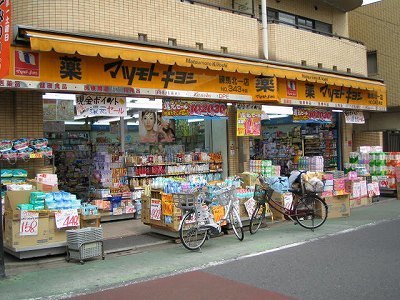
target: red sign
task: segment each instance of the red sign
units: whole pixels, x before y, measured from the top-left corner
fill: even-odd
[[[286,83],[287,92],[287,96],[296,97],[297,97],[297,92],[296,81],[294,80],[287,80]]]
[[[15,50],[15,74],[16,76],[20,76],[39,77],[40,73],[39,72],[39,53],[34,53],[29,51],[19,50]]]
[[[11,0],[4,0],[0,2],[0,52],[1,50],[0,59],[0,78],[6,77],[9,73],[10,61],[10,32],[11,10]]]
[[[332,116],[332,112],[326,110],[314,108],[294,108],[293,111],[293,122],[296,123],[321,123],[328,124],[332,123],[333,118]]]
[[[214,103],[201,101],[201,102],[178,100],[163,100],[163,108],[162,112],[163,116],[193,116],[206,117],[204,116],[213,117],[227,117],[227,105],[223,103]]]

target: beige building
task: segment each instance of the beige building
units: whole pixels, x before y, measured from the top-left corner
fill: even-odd
[[[218,72],[271,76],[277,80],[274,91],[281,93],[287,79],[303,84],[327,85],[332,99],[322,102],[312,102],[313,105],[335,108],[355,108],[376,109],[367,92],[372,90],[384,93],[384,85],[380,82],[367,78],[367,47],[358,41],[349,38],[348,12],[362,5],[362,0],[267,0],[268,27],[262,25],[262,0],[209,0],[205,1],[183,0],[131,0],[97,1],[65,0],[39,1],[12,0],[11,28],[13,47],[23,47],[25,52],[40,53],[41,60],[47,67],[42,69],[38,77],[16,76],[14,68],[4,80],[1,90],[1,102],[0,119],[9,121],[0,123],[0,138],[18,138],[22,136],[41,137],[43,132],[41,97],[44,92],[60,92],[59,87],[65,87],[62,91],[69,93],[82,93],[86,91],[102,92],[104,86],[112,85],[108,78],[100,82],[86,82],[75,84],[76,78],[62,79],[44,75],[54,72],[55,64],[48,57],[58,55],[79,55],[85,60],[115,59],[119,57],[129,61],[141,61],[163,65],[187,67],[200,72],[206,68]],[[343,87],[350,94],[352,89],[362,90],[365,95],[365,103],[351,102],[336,103],[333,98],[336,92],[344,99]],[[230,149],[246,148],[248,140],[238,141],[233,127],[236,122],[232,119],[228,126]],[[232,151],[229,157],[229,173],[234,174],[244,168],[239,161],[239,151]],[[254,97],[243,92],[238,96],[228,96],[223,93],[212,95],[211,99],[235,102]],[[278,104],[298,104],[311,103],[304,98],[292,99],[282,94]],[[138,90],[111,87],[115,94],[126,96],[136,95]],[[345,158],[351,149],[351,136],[344,135],[343,148]],[[33,124],[18,119],[33,113],[38,116]],[[167,96],[190,97],[187,93]],[[193,63],[192,56],[201,62]],[[248,159],[248,152],[244,154],[244,160]],[[156,92],[151,91],[149,95],[154,96]],[[345,130],[353,130],[350,125]]]
[[[362,127],[357,126],[357,131],[376,131],[383,132],[385,137],[385,145],[388,151],[400,151],[400,141],[398,133],[395,132],[400,129],[400,87],[398,83],[400,79],[400,24],[399,20],[400,2],[396,0],[382,0],[382,1],[363,6],[349,13],[349,33],[352,38],[362,41],[365,45],[367,49],[368,65],[368,76],[375,78],[379,78],[384,79],[387,89],[388,113],[374,113],[366,114],[368,118],[368,122]]]

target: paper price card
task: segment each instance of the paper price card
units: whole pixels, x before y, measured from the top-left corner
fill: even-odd
[[[212,208],[212,212],[214,217],[214,221],[217,222],[218,222],[224,217],[225,209],[224,211],[224,206],[213,206]]]
[[[55,216],[56,226],[59,230],[61,228],[72,227],[79,227],[80,225],[80,221],[77,209],[69,209],[65,210],[62,210],[55,213]]]
[[[23,236],[38,235],[38,228],[39,214],[38,212],[34,212],[23,210],[21,210],[20,231],[20,236]]]
[[[128,214],[132,214],[136,212],[136,210],[134,206],[126,206],[125,209],[125,213]]]
[[[248,214],[248,215],[251,219],[251,217],[254,211],[256,206],[256,202],[252,196],[251,198],[244,203],[244,205]]]
[[[156,199],[152,199],[151,201],[150,214],[150,219],[155,220],[161,220],[161,200]]]

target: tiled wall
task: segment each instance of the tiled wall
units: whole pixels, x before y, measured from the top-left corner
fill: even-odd
[[[41,93],[18,91],[19,92],[4,91],[0,91],[0,103],[1,107],[0,112],[0,139],[38,138],[43,137],[43,105]],[[11,168],[19,167],[29,170],[29,177],[34,177],[36,173],[40,172],[44,170],[48,171],[48,166],[44,166],[44,159],[33,159],[28,162],[20,162],[15,165],[8,165],[7,162],[1,162],[4,168],[10,167]]]
[[[363,41],[369,51],[377,51],[378,67],[378,73],[375,77],[384,79],[387,86],[388,98],[388,106],[396,107],[400,106],[400,87],[399,83],[400,77],[400,45],[399,22],[400,1],[396,0],[386,0],[361,7],[349,14],[349,30],[351,37]]]

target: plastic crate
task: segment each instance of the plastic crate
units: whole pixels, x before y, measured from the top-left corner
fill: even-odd
[[[70,249],[67,245],[67,257],[66,259],[69,263],[70,259],[74,259],[79,260],[82,265],[86,259],[92,258],[96,257],[101,256],[103,260],[105,259],[103,247],[103,241],[97,241],[95,242],[91,242],[82,244],[79,248],[80,249]]]
[[[66,230],[67,236],[67,245],[69,249],[72,249],[79,250],[82,244],[99,241],[103,241],[103,229],[100,227],[86,227],[88,228],[84,228],[75,230]]]

